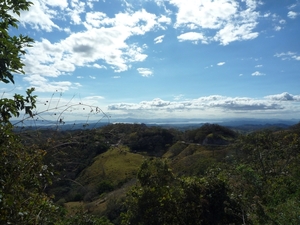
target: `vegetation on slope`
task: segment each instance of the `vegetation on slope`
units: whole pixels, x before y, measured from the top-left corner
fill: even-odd
[[[275,131],[260,131],[244,135],[238,135],[234,132],[222,127],[214,125],[204,125],[204,131],[209,127],[218,127],[218,135],[230,140],[226,145],[204,144],[189,142],[184,137],[187,132],[174,132],[174,130],[163,129],[165,136],[172,136],[172,141],[166,145],[161,157],[157,156],[153,157],[153,151],[145,149],[140,151],[136,151],[125,145],[133,134],[143,140],[146,133],[151,133],[151,137],[161,134],[162,129],[148,127],[142,124],[115,124],[92,131],[81,131],[83,136],[84,132],[92,134],[104,143],[112,143],[110,148],[102,153],[97,154],[97,148],[91,146],[90,154],[96,155],[84,169],[74,177],[65,196],[61,196],[60,203],[64,203],[69,208],[78,204],[78,211],[89,212],[100,217],[105,216],[116,224],[121,224],[121,217],[125,224],[135,218],[134,213],[141,213],[143,202],[149,200],[153,207],[157,208],[158,212],[167,212],[174,202],[179,203],[188,211],[184,212],[188,216],[195,208],[207,207],[214,198],[205,200],[204,193],[197,204],[204,201],[207,205],[189,207],[185,204],[192,199],[184,197],[193,184],[195,193],[202,193],[220,192],[217,187],[223,187],[222,202],[222,219],[211,224],[224,223],[275,224],[279,221],[287,220],[292,224],[298,224],[297,212],[289,207],[299,207],[299,192],[295,186],[299,181],[299,142],[298,130],[293,127],[289,130]],[[175,181],[167,184],[174,191],[169,200],[164,199],[166,190],[159,188],[153,190],[153,179],[162,179],[165,175],[153,170],[152,163],[161,158],[167,160],[164,164],[172,173]],[[145,172],[143,162],[150,159],[147,174],[152,183],[144,184],[145,192],[141,188],[142,184],[140,174]],[[197,215],[203,219],[201,224],[207,224],[209,219],[205,220],[200,210]],[[167,201],[168,208],[157,205],[160,201]],[[182,224],[171,214],[167,214],[172,216],[172,224]],[[132,184],[134,188],[126,197],[125,193]],[[191,133],[202,132],[198,127],[196,132],[191,129]],[[76,149],[77,145],[72,147],[73,151],[81,151]],[[180,218],[188,224],[188,218]],[[183,217],[183,212],[175,211]],[[149,193],[149,189],[154,191],[153,195]],[[144,221],[140,224],[152,224]],[[82,203],[69,202],[76,200]],[[283,218],[278,217],[280,211]],[[147,220],[145,215],[141,220]],[[161,218],[167,221],[171,218]],[[149,138],[149,143],[154,143]],[[137,176],[138,182],[134,181]],[[120,131],[125,133],[115,133]],[[204,183],[208,185],[204,188]],[[132,205],[133,203],[142,205]],[[209,217],[210,213],[205,216]]]
[[[298,213],[293,209],[299,207],[299,192],[296,186],[300,180],[299,175],[299,131],[294,126],[289,130],[256,132],[245,135],[238,135],[234,132],[220,126],[206,124],[203,129],[197,128],[197,132],[193,130],[182,132],[154,127],[148,127],[142,124],[115,124],[93,130],[71,131],[61,133],[55,138],[46,138],[47,134],[42,132],[45,140],[52,140],[48,143],[43,140],[43,145],[49,149],[45,159],[47,163],[54,165],[53,169],[58,172],[56,176],[57,181],[47,189],[49,193],[56,195],[55,201],[69,210],[69,218],[75,219],[79,215],[84,215],[81,219],[86,218],[90,215],[96,219],[105,217],[115,224],[126,224],[133,221],[143,221],[139,224],[146,224],[157,223],[155,219],[150,220],[142,209],[146,207],[152,213],[159,213],[161,224],[183,224],[193,224],[193,220],[201,221],[198,224],[242,224],[276,224],[286,219],[291,224],[298,224]],[[209,133],[208,127],[217,127],[217,140],[220,136],[230,141],[218,145],[214,142],[202,144],[186,139],[186,133]],[[166,137],[173,137],[166,142],[158,141],[158,147],[164,145],[164,149],[156,152],[153,156],[153,150],[144,148],[139,151],[132,150],[129,145],[133,142],[130,136],[135,135],[135,141],[146,140],[153,146],[152,138],[162,134]],[[169,179],[159,172],[159,166],[162,162],[167,169],[173,180],[166,184],[155,187],[155,179]],[[222,213],[219,217],[210,218],[215,209]],[[213,202],[218,202],[218,208],[214,209]],[[25,135],[23,140],[31,139],[30,135]],[[149,178],[141,177],[142,173],[147,173]],[[203,197],[192,200],[196,194]],[[163,162],[156,161],[162,158],[167,161]],[[143,217],[135,217],[139,215],[146,215]],[[174,214],[168,212],[173,209]]]
[[[212,145],[226,145],[234,140],[237,135],[237,133],[230,129],[219,125],[217,124],[205,124],[198,129],[188,130],[185,133],[185,137],[187,142],[203,144],[204,146],[205,144]]]
[[[168,165],[163,162],[145,162],[139,173],[139,184],[130,192],[126,203],[127,209],[123,214],[123,224],[135,223],[140,224],[300,224],[300,192],[298,187],[300,170],[299,163],[300,158],[299,149],[300,140],[298,134],[293,129],[279,132],[269,131],[262,131],[239,137],[227,150],[227,156],[217,163],[206,164],[206,172],[196,177],[182,174],[178,177],[170,172],[169,166],[177,167],[172,162]],[[155,219],[150,219],[150,214],[154,215]],[[214,219],[209,217],[215,215]],[[219,204],[214,205],[215,201]],[[196,199],[200,196],[199,201]],[[213,210],[218,207],[217,211]]]

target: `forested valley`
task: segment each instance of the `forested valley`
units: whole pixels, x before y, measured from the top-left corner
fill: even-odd
[[[1,195],[1,220],[6,222],[11,213],[15,213],[14,223],[35,224],[36,220],[31,221],[27,216],[34,216],[33,206],[24,204],[25,199],[22,193],[31,191],[35,188],[28,179],[37,178],[44,185],[41,191],[51,207],[39,208],[41,217],[43,210],[47,211],[39,224],[299,224],[300,200],[299,180],[300,182],[299,145],[300,125],[296,124],[287,129],[269,129],[254,131],[246,134],[215,124],[205,124],[195,129],[181,130],[141,124],[123,124],[109,124],[101,128],[93,129],[59,131],[51,129],[28,130],[16,134],[21,144],[30,149],[42,149],[42,155],[39,161],[39,165],[30,158],[16,158],[2,154],[2,161],[7,160],[13,167],[20,163],[31,164],[31,168],[7,171],[6,175],[14,192],[9,194],[3,189]],[[15,203],[9,202],[11,197]],[[7,166],[1,169],[8,170]],[[2,145],[6,142],[2,140]]]

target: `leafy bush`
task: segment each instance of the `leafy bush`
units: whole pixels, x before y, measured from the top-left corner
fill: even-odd
[[[103,180],[105,181],[101,181],[98,186],[97,189],[97,193],[101,195],[103,193],[108,192],[113,190],[114,188],[113,184],[111,182],[107,181]]]
[[[145,161],[142,165],[138,174],[139,184],[129,192],[126,201],[127,211],[122,214],[122,224],[175,224],[237,224],[241,224],[243,220],[239,217],[240,211],[236,202],[229,197],[227,188],[225,183],[216,177],[211,176],[200,178],[191,177],[183,178],[176,177],[170,170],[166,162],[155,159],[151,161]]]

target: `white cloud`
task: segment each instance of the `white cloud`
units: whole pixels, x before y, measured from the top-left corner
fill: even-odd
[[[251,75],[254,76],[264,76],[265,74],[258,71],[253,72]]]
[[[155,3],[159,6],[165,6],[164,1],[166,0],[154,0]]]
[[[300,95],[294,95],[287,93],[289,92],[285,92],[283,93],[274,95],[270,95],[265,97],[266,99],[270,99],[276,101],[300,101]]]
[[[94,27],[98,28],[99,27],[102,25],[101,20],[106,19],[107,19],[107,17],[105,13],[101,12],[94,11],[96,12],[87,12],[86,15],[86,19],[84,23],[86,27],[90,27],[88,28]]]
[[[80,83],[77,82],[73,83],[75,86],[71,87],[76,89],[78,87],[82,87],[82,85]]]
[[[206,66],[205,69],[212,68],[214,66],[212,65],[208,66]]]
[[[155,44],[162,43],[163,41],[163,37],[164,39],[165,35],[163,35],[156,37],[154,40]]]
[[[298,4],[293,4],[289,6],[288,9],[290,10],[296,7],[297,5]]]
[[[229,2],[224,0],[214,1],[208,0],[210,1],[194,1],[174,0],[170,0],[170,3],[178,7],[177,19],[175,25],[176,27],[185,26],[188,24],[193,24],[197,26],[202,28],[217,29],[221,27],[221,22],[228,19],[231,16],[237,12],[238,5],[234,1]]]
[[[293,59],[300,61],[300,56],[293,56]]]
[[[93,9],[94,6],[94,2],[99,2],[99,0],[87,0],[87,4],[91,10],[92,9]]]
[[[153,75],[153,72],[148,68],[137,68],[137,71],[144,77],[148,77]]]
[[[86,6],[85,2],[80,1],[80,2],[77,0],[71,0],[71,7],[67,9],[68,14],[70,17],[73,24],[78,25],[82,23],[81,16],[81,14],[85,12],[85,6]]]
[[[37,92],[55,92],[59,91],[60,92],[64,92],[68,90],[73,86],[71,82],[69,81],[58,81],[60,82],[49,81],[49,79],[46,79],[46,78],[39,75],[33,75],[29,76],[25,76],[24,80],[29,82],[32,88],[33,86]]]
[[[222,66],[226,63],[224,62],[220,62],[216,64],[219,66]]]
[[[172,112],[202,110],[197,112],[199,113],[205,111],[212,111],[216,112],[220,110],[219,112],[224,111],[238,112],[253,111],[266,111],[281,110],[285,107],[271,100],[274,100],[267,97],[265,100],[251,99],[253,98],[237,97],[235,98],[217,95],[212,95],[210,96],[202,97],[195,99],[180,101],[180,99],[176,99],[173,101],[166,101],[159,98],[156,98],[150,101],[142,101],[138,103],[121,103],[109,105],[108,109],[111,110],[140,111],[142,110],[147,111],[165,111]]]
[[[32,0],[33,5],[29,8],[29,11],[22,11],[21,13],[20,20],[21,24],[25,26],[27,24],[31,25],[33,29],[42,30],[49,32],[53,30],[53,28],[60,29],[58,25],[53,22],[52,19],[56,16],[57,12],[49,7],[50,6],[59,6],[63,8],[67,6],[67,2],[62,0],[59,4],[57,0],[51,3],[44,1]]]
[[[264,66],[260,64],[261,65],[256,65],[255,68],[260,68]]]
[[[105,98],[102,96],[87,96],[89,97],[85,97],[84,99],[89,100],[101,100]]]
[[[96,77],[94,76],[90,76],[92,75],[88,76],[92,79],[96,79]]]
[[[25,67],[25,71],[28,75],[41,74],[44,76],[54,77],[58,77],[66,72],[72,72],[75,70],[75,66],[72,62],[63,59],[63,54],[64,50],[63,46],[59,43],[53,44],[43,38],[41,42],[35,42],[32,48],[29,48],[27,53],[24,58]]]
[[[192,32],[189,32],[182,34],[177,37],[180,42],[185,41],[191,41],[196,44],[197,44],[199,40],[203,43],[205,44],[209,43],[207,41],[207,39],[202,33]]]
[[[252,30],[256,27],[257,23],[255,22],[251,22],[253,23],[248,23],[242,24],[239,26],[236,25],[232,23],[228,23],[225,27],[218,31],[213,40],[220,41],[222,45],[227,45],[231,42],[236,41],[248,40],[256,38],[258,36],[258,32],[252,32]]]
[[[160,23],[171,24],[171,19],[168,17],[164,15],[162,15],[158,18],[158,22]]]
[[[57,7],[61,8],[59,9],[64,9],[68,7],[68,1],[66,0],[53,0],[49,1],[45,0],[40,0],[40,2],[43,2],[50,6]]]
[[[230,1],[226,0],[219,0],[215,1],[211,0],[201,1],[171,0],[170,3],[177,7],[178,11],[176,15],[176,19],[175,28],[188,28],[194,30],[198,28],[203,36],[198,35],[197,39],[208,41],[206,40],[212,40],[220,42],[222,45],[226,45],[234,41],[249,40],[257,37],[258,33],[254,31],[257,24],[257,20],[259,16],[259,13],[255,11],[258,4],[256,0],[248,0],[240,2],[233,0]],[[179,39],[182,40],[188,40],[195,41],[195,36],[192,38]],[[215,35],[207,35],[207,33],[211,33],[216,31]],[[203,33],[202,30],[209,30],[210,32]]]
[[[114,18],[109,18],[103,13],[95,12],[87,14],[86,20],[83,24],[89,29],[94,26],[99,27],[118,27],[122,31],[126,32],[126,35],[142,35],[151,30],[155,28],[159,28],[162,26],[161,23],[165,23],[165,21],[159,23],[159,19],[155,14],[149,13],[146,10],[142,9],[132,13],[128,12],[116,14]],[[100,16],[99,18],[96,16]]]
[[[280,17],[276,15],[274,15],[273,20],[273,21],[275,24],[279,23],[277,24],[279,25],[274,25],[274,28],[272,28],[276,31],[281,31],[284,27],[285,23],[286,25],[286,20],[282,19],[280,19]]]
[[[97,64],[98,63],[94,63],[92,66],[99,69],[107,69],[105,66]]]
[[[72,33],[70,27],[66,27],[62,29],[64,30],[63,31],[68,34],[71,34]]]
[[[152,30],[161,29],[162,26],[158,20],[162,20],[164,25],[168,21],[159,17],[154,14],[148,13],[144,9],[134,12],[117,13],[115,17],[109,18],[106,14],[98,12],[93,12],[87,13],[85,19],[82,23],[87,29],[80,32],[72,32],[64,39],[53,43],[46,39],[35,42],[33,47],[27,49],[27,53],[24,58],[25,68],[25,72],[30,76],[37,75],[51,77],[57,77],[65,74],[69,74],[75,71],[77,67],[93,67],[101,69],[105,69],[110,68],[116,72],[121,72],[130,69],[132,63],[144,61],[148,56],[142,52],[148,47],[145,43],[140,47],[138,43],[132,43],[128,44],[127,41],[131,36],[142,35]],[[78,6],[79,2],[74,0],[70,4],[68,9]],[[139,72],[144,76],[149,76],[153,74],[150,70]],[[104,62],[99,66],[98,61]],[[81,23],[79,20],[75,23]],[[49,25],[49,29],[52,27]]]
[[[297,13],[293,11],[289,11],[287,15],[290,19],[294,19],[299,15]]]
[[[286,22],[286,21],[282,19],[278,22],[281,24],[285,24]]]
[[[295,60],[300,61],[300,55],[299,55],[295,52],[288,51],[288,52],[277,53],[273,56],[283,59],[281,60]]]
[[[159,98],[147,101],[141,101],[136,103],[130,102],[125,102],[110,104],[105,112],[115,118],[133,117],[136,118],[185,118],[190,119],[202,117],[206,119],[211,119],[230,118],[247,117],[251,115],[252,118],[269,118],[275,116],[282,115],[281,118],[291,118],[288,116],[293,116],[300,111],[300,95],[293,95],[285,92],[283,93],[266,96],[260,99],[245,97],[232,97],[217,95],[204,96],[202,97],[191,99],[183,99],[183,95],[175,96],[174,100],[169,101]],[[54,95],[51,101],[51,106],[62,105],[78,105],[78,100],[83,107],[72,107],[71,110],[80,115],[80,116],[85,115],[93,111],[88,105],[101,106],[103,103],[105,98],[100,95],[93,95],[83,98],[77,99],[73,97],[71,103],[65,99],[59,98]],[[47,105],[45,106],[42,101],[41,107],[50,107]],[[62,116],[74,117],[74,115],[64,115]],[[60,91],[53,91],[55,92],[59,94]],[[90,110],[83,110],[89,108]],[[49,100],[49,98],[44,101]]]
[[[274,29],[275,31],[279,31],[283,28],[279,26],[275,26]]]
[[[140,47],[136,44],[132,44],[128,46],[128,51],[124,53],[124,55],[126,54],[125,60],[126,58],[127,62],[139,62],[144,61],[147,57],[147,55],[142,53],[144,50],[145,46],[141,47]]]

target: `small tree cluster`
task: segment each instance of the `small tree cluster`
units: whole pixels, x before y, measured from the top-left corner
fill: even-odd
[[[236,203],[229,197],[227,188],[224,182],[216,177],[205,177],[201,178],[191,177],[184,177],[180,178],[175,176],[171,171],[166,162],[158,159],[149,161],[145,161],[142,165],[138,175],[139,184],[128,193],[126,203],[127,211],[122,214],[122,224],[133,224],[154,225],[158,224],[165,225],[172,224],[176,225],[201,224],[242,224],[241,213],[236,206]]]

